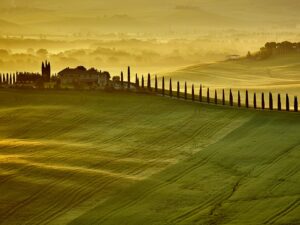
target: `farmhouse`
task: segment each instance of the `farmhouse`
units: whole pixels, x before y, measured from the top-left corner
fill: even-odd
[[[110,78],[110,74],[106,71],[102,72],[97,70],[93,68],[88,69],[88,71],[85,67],[81,66],[76,67],[78,68],[66,68],[58,73],[58,77],[60,78],[62,84],[83,84],[92,85],[107,86],[109,83]]]

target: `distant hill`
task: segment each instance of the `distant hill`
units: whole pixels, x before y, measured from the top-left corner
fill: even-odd
[[[0,19],[6,19],[8,15],[10,20],[16,23],[30,26],[34,23],[33,30],[43,28],[42,26],[48,25],[61,27],[66,23],[65,18],[73,18],[70,22],[80,26],[87,26],[91,29],[97,30],[102,29],[103,31],[110,30],[117,31],[128,28],[128,32],[158,31],[172,29],[178,31],[199,29],[204,27],[217,28],[239,28],[243,27],[252,28],[262,27],[267,29],[272,28],[294,28],[300,25],[300,18],[298,14],[300,7],[299,1],[293,0],[284,1],[282,0],[268,0],[264,1],[256,0],[251,1],[247,0],[230,0],[226,1],[212,0],[201,0],[188,3],[182,0],[146,1],[130,0],[122,2],[118,0],[104,1],[87,0],[83,1],[66,0],[40,1],[35,0],[25,1],[16,0],[14,5],[9,1],[0,1],[0,12],[6,11],[0,14]],[[116,15],[126,15],[131,18],[115,18]],[[96,20],[107,15],[107,20]],[[75,18],[83,18],[76,22]],[[91,23],[84,22],[91,19]],[[71,26],[67,24],[67,28]],[[66,32],[70,32],[69,28]],[[38,24],[42,27],[36,26]]]

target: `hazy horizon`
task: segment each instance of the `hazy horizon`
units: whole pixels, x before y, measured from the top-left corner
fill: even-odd
[[[58,0],[48,1],[26,0],[1,0],[0,5],[0,72],[7,72],[21,70],[31,70],[36,71],[40,69],[40,61],[46,59],[51,60],[54,73],[67,66],[83,65],[89,67],[111,70],[115,73],[128,65],[135,67],[138,72],[158,72],[170,70],[187,65],[225,60],[227,55],[233,54],[244,55],[249,51],[256,51],[268,41],[300,41],[300,19],[297,15],[300,10],[300,2],[295,0],[284,1],[234,0],[223,1],[213,0],[189,0],[139,1],[135,0],[123,1],[115,0],[109,1],[102,1],[88,0],[84,1]]]

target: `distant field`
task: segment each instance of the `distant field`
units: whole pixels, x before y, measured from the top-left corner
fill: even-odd
[[[258,61],[244,59],[233,61],[228,61],[206,64],[193,65],[173,72],[167,73],[167,75],[172,77],[174,82],[178,80],[188,82],[189,86],[193,83],[196,85],[196,92],[198,92],[200,83],[204,85],[204,87],[210,87],[212,94],[215,88],[218,90],[220,95],[223,88],[227,91],[232,88],[235,94],[235,100],[237,97],[237,90],[241,90],[242,99],[244,99],[246,89],[248,89],[251,96],[250,100],[252,105],[252,96],[255,91],[260,97],[261,91],[267,93],[271,91],[274,95],[275,105],[277,105],[277,94],[280,93],[285,103],[285,94],[289,92],[290,98],[290,105],[292,105],[292,98],[296,96],[300,97],[300,54],[292,54],[290,55],[273,57],[269,59]],[[266,96],[267,105],[268,104],[268,100]],[[260,98],[258,100],[260,105]]]
[[[180,100],[139,94],[106,92],[46,91],[35,91],[7,90],[1,89],[0,98],[0,224],[109,224],[113,225],[168,224],[252,224],[300,224],[300,113],[263,112],[187,102]]]

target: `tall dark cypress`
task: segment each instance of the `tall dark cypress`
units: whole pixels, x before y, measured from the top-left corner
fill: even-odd
[[[140,88],[139,87],[138,75],[136,73],[136,83],[135,81],[136,85],[136,88]]]
[[[230,106],[233,106],[233,96],[231,88],[230,91],[229,97],[230,101]]]
[[[130,68],[128,65],[128,77],[127,81],[128,79],[127,83],[128,82],[127,87],[129,90],[131,85],[130,84],[131,81],[130,77],[131,79],[130,74]]]
[[[223,88],[222,93],[222,104],[225,105],[225,90]]]
[[[121,72],[121,88],[125,87],[124,86],[124,81],[123,72]]]
[[[165,80],[163,76],[162,81],[162,94],[164,97],[165,93]]]
[[[202,85],[200,85],[199,94],[199,101],[202,102],[203,101],[202,96],[203,96],[202,89]]]
[[[177,83],[177,98],[180,98],[180,84],[178,80]]]
[[[273,97],[271,92],[269,92],[269,109],[272,110],[273,110]]]
[[[184,98],[187,99],[187,83],[185,81],[185,87],[184,94]]]
[[[277,111],[281,111],[281,107],[282,109],[281,104],[281,98],[280,94],[278,94],[278,98],[277,102],[278,104],[276,105],[278,105],[277,109],[279,110]]]
[[[6,84],[9,84],[9,74],[7,72],[6,80]]]
[[[245,99],[246,103],[245,101],[246,107],[247,108],[249,108],[249,101],[248,90],[246,90],[246,101]]]
[[[289,111],[290,110],[289,103],[289,97],[287,93],[286,96],[286,111]]]
[[[215,90],[215,104],[218,104],[217,95],[217,90]]]
[[[142,78],[141,83],[142,89],[144,89],[144,76],[142,74]]]
[[[298,112],[298,100],[296,95],[294,98],[294,111],[297,112]]]
[[[254,93],[253,102],[254,109],[258,108],[257,107],[256,93]]]
[[[172,80],[170,77],[169,86],[169,94],[171,98],[173,96],[172,85]]]
[[[151,90],[151,78],[150,73],[148,73],[147,86],[148,90]]]
[[[265,103],[264,94],[263,92],[261,96],[262,100],[261,98],[261,103],[262,107],[261,107],[264,111],[265,107]]]
[[[240,91],[238,91],[238,107],[241,107],[241,102]]]
[[[155,75],[155,92],[158,92],[158,82],[157,75]]]
[[[195,98],[194,91],[194,84],[192,84],[192,101],[196,100],[195,99],[194,96]]]
[[[207,103],[210,103],[210,91],[208,87],[207,90]]]

